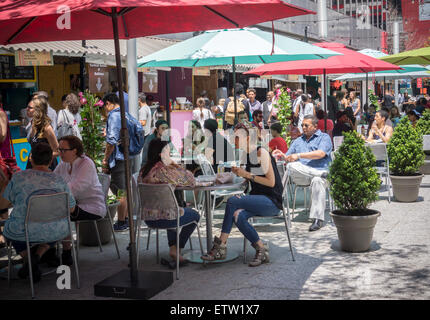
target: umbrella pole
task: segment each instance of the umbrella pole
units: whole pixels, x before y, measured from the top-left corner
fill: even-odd
[[[129,151],[129,140],[125,110],[123,87],[122,71],[119,40],[117,13],[116,9],[113,9],[112,14],[113,31],[114,35],[115,52],[118,86],[120,103],[121,123],[121,140],[123,145],[125,168],[126,189],[127,203],[127,214],[129,218],[130,243],[129,248],[130,271],[131,281],[133,282],[137,282],[136,257],[136,250],[134,226],[133,216],[131,210],[132,206],[131,189],[130,181],[131,177],[130,174]]]
[[[235,57],[232,57],[232,64],[233,82],[233,91],[234,109],[235,116],[234,121],[234,125],[236,125],[238,121],[237,113],[237,109],[236,92],[236,70]]]
[[[169,76],[168,72],[170,71],[165,71],[166,92],[166,120],[168,123],[170,129],[171,125],[171,120],[170,109],[169,92]]]
[[[365,86],[366,98],[366,102],[367,108],[369,108],[368,99],[368,74],[366,71],[366,79]]]
[[[324,112],[325,112],[324,117],[324,131],[326,134],[327,130],[327,84],[326,73],[326,69],[324,69],[323,78],[323,84],[324,88],[323,92],[323,96]]]
[[[129,157],[129,137],[127,129],[127,124],[125,116],[124,99],[124,95],[122,89],[122,74],[119,42],[118,25],[117,19],[118,15],[116,8],[112,8],[112,12],[111,16],[112,20],[115,48],[116,65],[120,104],[121,120],[121,139],[124,149],[125,172],[126,182],[127,206],[127,212],[129,219],[129,232],[130,236],[129,253],[129,270],[125,269],[99,282],[94,285],[94,292],[95,296],[135,299],[148,299],[169,287],[173,282],[173,273],[169,272],[155,271],[137,271],[135,234],[135,230],[133,216],[131,211],[132,207],[131,179]]]

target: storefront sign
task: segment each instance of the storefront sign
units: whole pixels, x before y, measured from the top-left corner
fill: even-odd
[[[50,52],[42,51],[43,52],[35,51],[27,51],[19,50],[15,52],[15,65],[18,66],[53,66],[54,64],[53,55],[51,51]]]
[[[34,66],[15,66],[15,59],[14,55],[6,54],[8,55],[0,55],[0,82],[36,82],[36,71]]]
[[[156,70],[150,70],[148,71],[143,73],[142,80],[142,92],[149,93],[157,93],[158,91],[158,71]]]
[[[100,66],[92,65],[90,65],[88,69],[89,77],[89,90],[92,92],[108,92],[110,88],[109,87],[109,68]]]
[[[193,68],[193,76],[210,76],[210,68],[208,67],[195,67],[197,68]]]

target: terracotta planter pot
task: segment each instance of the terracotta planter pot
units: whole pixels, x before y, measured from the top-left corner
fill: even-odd
[[[418,174],[414,176],[398,176],[390,175],[391,182],[393,187],[393,194],[397,201],[402,202],[413,202],[417,200],[419,194],[419,190],[422,179],[424,175],[422,174]]]
[[[380,215],[379,211],[367,209],[358,215],[344,215],[338,209],[330,213],[330,214],[336,227],[340,244],[342,250],[348,252],[364,252],[369,250],[371,242],[373,238],[374,226],[376,225],[377,219]]]
[[[79,229],[80,244],[86,246],[98,246],[96,231],[94,227],[93,222],[89,221],[80,222],[80,231]],[[102,219],[97,221],[97,225],[99,232],[102,245],[106,244],[110,242],[112,238],[112,233],[109,219],[106,215],[106,217]],[[115,204],[108,205],[108,212],[113,219],[115,217],[117,209],[119,202],[113,203]]]

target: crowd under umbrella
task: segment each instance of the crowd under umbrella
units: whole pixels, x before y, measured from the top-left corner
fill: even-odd
[[[69,40],[114,39],[121,119],[121,138],[124,144],[125,171],[128,214],[132,218],[131,201],[130,168],[128,146],[129,142],[125,114],[119,40],[152,35],[222,28],[237,28],[268,21],[300,15],[309,14],[308,10],[289,4],[281,0],[211,0],[207,1],[187,0],[178,0],[172,6],[172,1],[165,0],[151,1],[129,0],[95,0],[91,1],[71,0],[35,0],[31,1],[17,0],[4,0],[0,4],[0,44],[5,45],[17,43]],[[129,270],[125,270],[95,285],[96,294],[106,296],[148,298],[168,287],[173,280],[169,273],[161,272],[137,271],[134,220],[130,218]]]
[[[240,29],[231,29],[207,31],[199,35],[170,46],[159,51],[144,57],[138,60],[138,67],[196,67],[211,66],[232,65],[233,81],[234,85],[236,82],[236,64],[263,64],[284,61],[323,59],[341,54],[324,48],[320,48],[304,42],[271,32],[263,31],[257,28],[244,28]],[[235,121],[237,121],[237,112],[236,99],[233,99],[234,103],[235,117]],[[236,96],[235,87],[233,84],[234,96]]]
[[[387,62],[398,65],[404,65],[417,64],[427,66],[425,65],[430,65],[430,46],[421,48],[407,51],[396,54],[382,57],[380,59]]]
[[[407,79],[414,79],[422,77],[426,77],[430,76],[427,68],[420,65],[402,65],[400,69],[396,70],[380,71],[373,72],[370,77],[374,80],[383,80],[385,87],[386,80]],[[360,81],[365,80],[367,84],[369,77],[368,73],[348,73],[334,79],[335,80],[344,81],[348,80],[353,81]],[[364,49],[357,52],[365,54],[374,58],[380,58],[388,56],[388,54],[377,50],[371,49]],[[366,90],[366,102],[368,105],[368,93]]]
[[[338,43],[324,43],[313,44],[316,46],[332,50],[343,54],[334,56],[321,60],[317,60],[286,62],[280,62],[263,65],[252,70],[245,72],[245,74],[266,75],[286,74],[305,75],[323,75],[323,98],[322,100],[325,113],[324,122],[324,130],[326,133],[327,123],[327,74],[355,73],[359,72],[363,73],[387,70],[394,70],[401,69],[400,67],[355,51],[347,48],[345,45]]]

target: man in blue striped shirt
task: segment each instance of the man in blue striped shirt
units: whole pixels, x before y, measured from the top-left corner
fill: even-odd
[[[328,168],[331,160],[332,144],[330,136],[317,129],[318,119],[312,115],[306,115],[302,121],[303,135],[295,140],[290,147],[287,153],[285,154],[278,150],[273,151],[273,155],[283,159],[288,162],[287,168],[292,179],[296,185],[310,185],[311,189],[312,204],[310,211],[310,218],[314,220],[308,231],[315,231],[324,226],[324,215],[325,209],[326,193]]]

